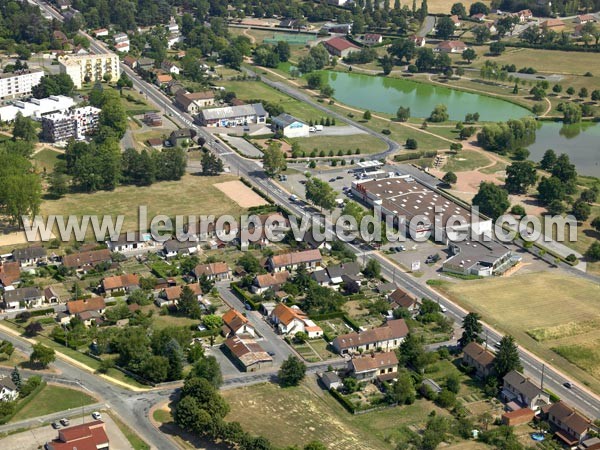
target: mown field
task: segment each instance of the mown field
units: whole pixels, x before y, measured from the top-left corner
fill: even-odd
[[[361,154],[366,154],[379,152],[384,150],[388,147],[383,141],[369,134],[357,134],[348,136],[328,136],[318,135],[305,138],[297,138],[289,139],[290,142],[298,142],[302,150],[309,153],[316,149],[318,153],[323,149],[328,156],[330,150],[333,150],[336,155],[340,149],[345,154],[349,149],[353,155],[358,148]]]
[[[600,353],[597,349],[600,345],[600,286],[583,278],[557,271],[548,271],[537,273],[518,274],[507,278],[493,278],[457,283],[443,283],[440,290],[468,310],[480,313],[485,321],[500,330],[513,334],[522,345],[559,367],[596,391],[600,393]]]
[[[31,418],[75,408],[80,408],[85,405],[92,404],[96,402],[94,398],[81,391],[54,385],[47,385],[25,406],[13,417],[12,422],[16,422]]]
[[[244,210],[222,192],[213,186],[216,183],[235,180],[234,176],[201,177],[187,174],[179,181],[160,182],[147,187],[125,186],[118,187],[113,191],[102,191],[90,194],[80,193],[67,195],[63,198],[58,200],[45,200],[41,206],[41,214],[45,216],[50,214],[75,215],[79,217],[86,214],[91,215],[125,215],[123,230],[132,230],[137,229],[138,206],[145,205],[148,209],[148,217],[150,221],[154,215],[163,214],[173,217],[179,214],[186,215],[190,214],[205,215],[241,214]]]

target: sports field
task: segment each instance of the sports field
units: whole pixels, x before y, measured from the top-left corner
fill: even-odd
[[[556,270],[515,275],[507,278],[493,278],[456,283],[444,283],[441,288],[443,292],[466,309],[480,313],[486,322],[500,330],[513,334],[522,345],[548,360],[554,359],[553,364],[576,377],[596,391],[600,393],[600,353],[597,349],[600,345],[600,286],[585,279]],[[560,358],[555,351],[572,363]]]

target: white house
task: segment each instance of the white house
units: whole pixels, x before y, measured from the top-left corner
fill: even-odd
[[[179,75],[181,71],[179,67],[172,62],[167,60],[164,60],[161,65],[161,68],[165,71],[170,73],[173,74]]]
[[[289,138],[308,137],[310,133],[309,132],[310,127],[305,123],[294,117],[286,113],[282,113],[272,119],[272,130],[275,132],[281,132],[284,136]]]
[[[361,380],[373,380],[377,378],[384,382],[396,378],[399,362],[394,351],[379,353],[374,353],[351,359],[348,364],[350,370],[356,379]]]
[[[22,305],[28,308],[43,306],[44,296],[41,290],[36,287],[25,287],[11,290],[5,290],[4,295],[4,301],[7,309],[17,309]]]
[[[363,43],[366,45],[374,45],[381,44],[383,41],[383,36],[379,34],[365,34],[363,39]]]
[[[256,333],[253,326],[249,323],[248,319],[236,310],[235,309],[231,309],[222,316],[223,323],[222,332],[225,337],[240,335],[249,335],[254,337]]]
[[[332,344],[336,351],[341,354],[346,354],[355,353],[361,351],[372,351],[380,348],[386,351],[392,350],[399,347],[409,332],[406,322],[401,318],[396,320],[388,320],[383,326],[364,331],[356,332],[337,336],[333,341]]]
[[[17,387],[11,379],[10,377],[5,377],[0,380],[0,401],[12,401],[16,400],[19,394]]]
[[[322,262],[322,255],[318,249],[314,249],[308,250],[287,253],[273,256],[268,259],[267,264],[269,271],[274,272],[279,272],[285,270],[292,271],[296,270],[300,267],[304,267],[308,269],[314,269],[320,266]]]
[[[110,251],[122,253],[136,250],[147,249],[155,245],[150,234],[141,234],[137,232],[131,233],[133,234],[125,233],[120,235],[115,239],[111,238],[105,242]]]
[[[280,302],[271,313],[271,320],[277,327],[278,333],[292,336],[299,332],[305,332],[309,338],[315,338],[323,335],[323,330],[311,320],[296,306],[290,307]]]

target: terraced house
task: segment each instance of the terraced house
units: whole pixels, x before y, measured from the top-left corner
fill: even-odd
[[[409,333],[408,327],[404,319],[398,319],[396,320],[389,320],[382,326],[365,331],[355,332],[337,336],[332,343],[335,350],[340,354],[349,354],[358,353],[360,349],[362,352],[375,351],[379,349],[385,351],[392,350],[399,347]]]

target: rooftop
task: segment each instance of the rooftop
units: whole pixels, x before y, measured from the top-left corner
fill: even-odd
[[[345,349],[395,339],[405,338],[409,331],[406,322],[402,319],[395,320],[388,320],[383,326],[360,332],[355,332],[337,336],[334,341],[340,349]]]
[[[234,336],[225,340],[224,344],[235,357],[246,367],[248,367],[254,364],[262,362],[272,362],[272,358],[268,354],[254,339],[244,338],[238,336]]]
[[[338,37],[334,37],[324,42],[326,45],[331,47],[339,51],[342,51],[351,48],[358,49],[358,47],[354,44],[347,40],[343,38]]]
[[[298,264],[317,261],[322,261],[322,255],[318,249],[310,249],[312,250],[307,250],[288,253],[277,255],[271,257],[271,262],[274,267],[285,267],[285,266]]]
[[[399,363],[394,351],[388,351],[390,352],[376,353],[352,359],[351,364],[355,373],[366,372],[376,370],[380,368],[387,368],[391,366],[397,366]]]
[[[205,109],[198,114],[206,120],[211,120],[226,119],[230,118],[255,115],[262,116],[266,116],[266,112],[261,102],[256,104],[233,106]]]
[[[463,348],[463,353],[481,365],[485,367],[491,365],[495,360],[495,355],[491,352],[485,349],[483,346],[476,342],[470,342]]]

